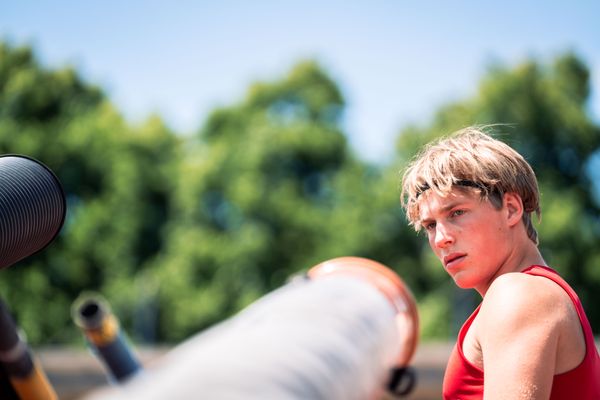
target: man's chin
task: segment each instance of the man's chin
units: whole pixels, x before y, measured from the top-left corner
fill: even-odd
[[[452,276],[453,279],[456,285],[457,286],[462,289],[471,289],[474,287],[473,283],[469,280],[460,272]]]

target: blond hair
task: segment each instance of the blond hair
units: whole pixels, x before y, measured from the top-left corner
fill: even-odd
[[[488,199],[497,209],[501,208],[504,193],[517,193],[523,202],[523,220],[528,236],[534,243],[538,244],[538,236],[531,219],[531,215],[534,211],[539,219],[541,215],[538,184],[533,169],[521,155],[508,145],[490,136],[478,127],[468,127],[448,136],[428,144],[423,149],[408,166],[403,175],[402,184],[401,202],[410,224],[419,230],[419,196],[427,190],[431,190],[444,197],[455,187],[478,191],[483,199]]]

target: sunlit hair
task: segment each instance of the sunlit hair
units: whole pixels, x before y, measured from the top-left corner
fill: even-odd
[[[442,196],[447,195],[453,188],[457,187],[478,192],[483,199],[487,199],[498,209],[502,208],[503,193],[517,193],[522,200],[524,211],[522,219],[529,238],[538,245],[538,236],[531,219],[531,215],[534,211],[539,219],[541,213],[537,180],[531,167],[523,157],[508,145],[490,136],[478,127],[469,127],[427,144],[405,170],[402,181],[401,203],[406,212],[409,222],[418,232],[421,228],[418,222],[420,217],[419,202],[420,196],[430,190]]]

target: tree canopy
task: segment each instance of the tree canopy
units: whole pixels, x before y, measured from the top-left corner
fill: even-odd
[[[170,130],[157,114],[138,125],[129,124],[101,89],[87,82],[73,68],[51,69],[40,64],[30,47],[0,43],[0,152],[26,154],[45,163],[58,175],[67,193],[68,215],[60,236],[49,248],[1,272],[0,292],[32,343],[69,343],[79,336],[68,315],[71,303],[84,289],[103,292],[135,341],[174,343],[228,316],[317,263],[334,257],[351,255],[372,258],[396,270],[409,285],[418,299],[424,338],[445,338],[456,328],[452,323],[473,306],[474,297],[455,288],[422,239],[407,226],[399,204],[400,172],[422,144],[438,136],[472,124],[496,124],[497,134],[523,154],[537,172],[542,192],[543,221],[538,225],[544,257],[577,288],[597,332],[600,328],[599,294],[594,289],[600,284],[599,205],[594,199],[589,164],[600,148],[600,129],[587,113],[590,90],[590,73],[584,62],[574,54],[564,54],[549,64],[533,59],[516,66],[492,65],[474,97],[442,106],[429,123],[405,127],[399,132],[394,160],[385,165],[371,165],[358,158],[350,148],[343,127],[345,100],[333,77],[314,61],[299,62],[285,76],[251,85],[239,102],[213,110],[193,137],[185,137]]]

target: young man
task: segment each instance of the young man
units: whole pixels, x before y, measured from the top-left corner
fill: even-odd
[[[589,323],[577,295],[559,275],[547,266],[538,248],[537,233],[531,221],[532,212],[540,216],[539,193],[536,178],[530,165],[514,149],[475,128],[468,128],[428,145],[408,167],[403,177],[402,202],[410,222],[418,230],[425,230],[432,249],[459,288],[475,288],[484,299],[461,329],[445,373],[443,393],[445,399],[600,399],[600,360]]]

